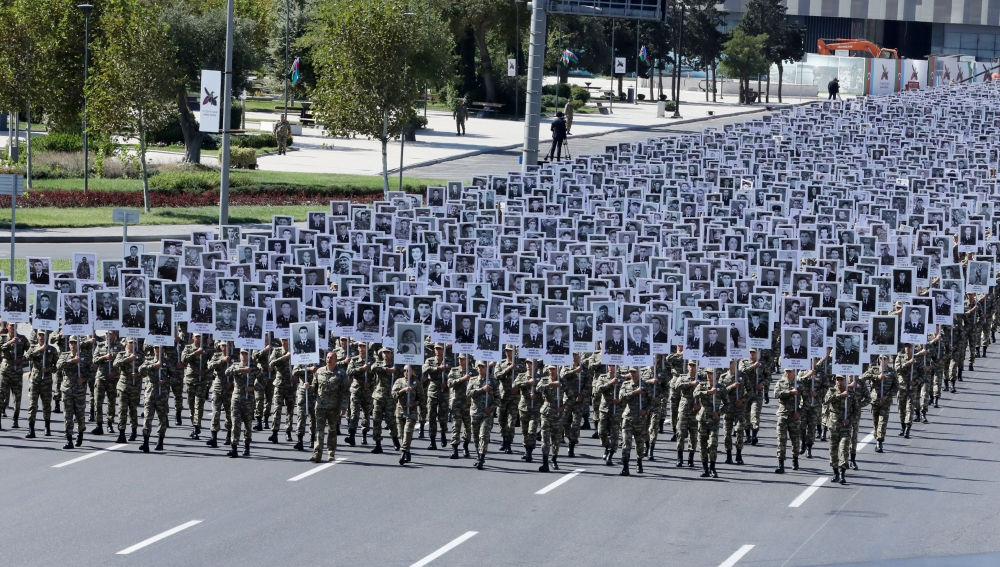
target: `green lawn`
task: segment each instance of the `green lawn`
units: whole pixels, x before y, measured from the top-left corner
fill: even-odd
[[[284,172],[252,170],[232,170],[233,175],[248,176],[260,184],[287,184],[317,187],[325,187],[351,185],[365,187],[380,188],[382,184],[381,176],[371,175],[327,174]],[[138,179],[111,179],[89,178],[89,189],[97,190],[140,191],[143,183]],[[33,181],[33,187],[39,189],[68,189],[83,190],[83,178],[73,179],[42,179]],[[404,177],[404,185],[446,185],[446,181],[418,178]],[[390,188],[395,190],[399,178],[390,176]]]
[[[41,208],[19,209],[17,213],[17,228],[48,228],[116,226],[121,224],[112,222],[112,207],[95,207],[93,208]],[[305,221],[307,211],[328,211],[328,203],[317,203],[312,205],[272,206],[231,206],[229,220],[232,224],[270,223],[273,215],[293,215],[296,221]],[[217,206],[207,207],[155,208],[149,213],[141,213],[141,224],[159,224],[163,225],[194,224],[214,225],[218,223],[219,210]],[[0,211],[0,230],[9,230],[10,220],[10,210]]]

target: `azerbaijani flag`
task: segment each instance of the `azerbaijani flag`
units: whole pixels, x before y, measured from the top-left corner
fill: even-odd
[[[564,50],[562,57],[562,62],[568,67],[571,63],[576,64],[578,63],[578,59],[575,54],[568,50]]]
[[[292,64],[291,79],[292,84],[295,85],[301,77],[300,72],[301,65],[300,63],[300,59],[297,57]]]
[[[639,58],[644,62],[648,63],[650,58],[646,46],[642,46],[642,47],[639,54]]]

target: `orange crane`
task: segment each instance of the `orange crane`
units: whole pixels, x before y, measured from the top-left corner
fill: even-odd
[[[839,50],[845,50],[851,52],[862,52],[873,58],[898,59],[898,54],[895,49],[881,48],[875,44],[866,40],[844,39],[818,39],[817,43],[818,53],[822,55],[832,55]]]

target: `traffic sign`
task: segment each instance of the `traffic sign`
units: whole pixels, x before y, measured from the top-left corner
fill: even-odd
[[[0,195],[12,195],[21,196],[24,192],[24,176],[13,174],[6,174],[4,175],[0,175]]]
[[[112,213],[113,219],[112,217],[113,222],[118,222],[132,224],[140,224],[140,210],[115,208]]]
[[[626,57],[616,57],[614,63],[614,74],[622,74],[626,73]]]
[[[516,76],[516,59],[508,59],[507,66],[507,73],[508,77],[512,77]]]

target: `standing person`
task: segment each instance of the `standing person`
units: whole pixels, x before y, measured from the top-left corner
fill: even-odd
[[[563,385],[563,430],[566,434],[568,441],[568,454],[570,458],[575,457],[575,448],[579,441],[582,419],[588,405],[592,387],[592,374],[579,353],[573,353],[573,359],[574,365],[562,367],[559,380]]]
[[[666,412],[666,402],[672,375],[672,370],[667,358],[663,355],[657,355],[649,377],[644,376],[644,380],[651,384],[650,391],[651,403],[648,422],[644,455],[650,462],[655,460],[654,452],[658,434],[662,433]]]
[[[282,115],[281,119],[273,126],[273,134],[276,140],[279,155],[286,155],[287,151],[287,144],[288,140],[291,135],[291,128],[286,115]]]
[[[29,380],[29,431],[26,438],[35,438],[35,425],[39,398],[41,398],[45,431],[45,436],[51,436],[51,406],[53,379],[53,373],[56,369],[59,354],[55,347],[47,343],[47,333],[43,331],[37,334],[37,344],[30,348],[26,356],[29,362],[30,371]],[[109,413],[109,427],[110,425],[110,411]]]
[[[21,403],[23,380],[22,366],[26,352],[30,345],[24,336],[17,334],[17,323],[7,323],[7,338],[0,346],[0,356],[2,360],[0,364],[0,406],[6,409],[9,399],[13,398],[13,429],[19,428],[19,415]]]
[[[862,414],[862,410],[872,402],[871,392],[866,381],[857,379],[857,377],[853,377],[849,384],[850,393],[851,393],[849,401],[851,405],[850,412],[851,419],[850,438],[850,465],[853,470],[858,470],[858,466],[856,462],[856,458],[858,439],[858,434],[860,426],[860,417]]]
[[[678,431],[678,413],[681,397],[681,392],[675,386],[675,380],[685,374],[685,367],[683,359],[683,345],[677,345],[676,350],[667,357],[667,364],[670,369],[671,375],[669,380],[670,410],[670,414],[672,434],[671,441],[676,442]]]
[[[840,87],[839,84],[839,79],[835,76],[828,84],[828,91],[829,95],[828,100],[833,100],[837,99],[839,92]]]
[[[898,389],[897,378],[894,370],[889,364],[890,355],[885,354],[880,356],[878,365],[870,365],[862,377],[868,384],[868,388],[871,393],[872,400],[871,405],[875,439],[877,444],[875,451],[879,453],[883,452],[883,446],[893,398]]]
[[[109,433],[114,433],[113,424],[116,406],[116,388],[119,376],[114,366],[114,361],[121,349],[117,331],[112,330],[107,332],[104,342],[96,346],[94,354],[94,364],[96,368],[95,398],[96,426],[92,432],[93,435],[103,435],[104,411],[104,401],[106,396],[108,401],[107,424]]]
[[[183,424],[181,415],[184,402],[183,392],[184,384],[184,364],[181,357],[183,347],[186,343],[186,331],[182,330],[180,325],[176,325],[173,345],[163,347],[161,356],[165,364],[164,370],[168,373],[172,395],[174,400],[175,425],[179,427]]]
[[[787,443],[791,441],[793,464],[793,470],[798,470],[798,461],[800,446],[802,407],[802,397],[796,379],[795,370],[786,369],[782,378],[775,385],[775,395],[779,403],[777,414],[777,456],[779,465],[775,472],[782,475],[785,471],[784,464],[786,456]]]
[[[402,452],[399,462],[401,466],[411,461],[410,451],[414,428],[419,416],[419,408],[424,401],[424,391],[420,378],[421,372],[415,369],[415,365],[406,365],[402,374],[395,380],[390,394],[395,401],[395,417],[398,433],[401,438],[401,448]]]
[[[742,457],[742,450],[744,442],[744,432],[746,424],[746,405],[747,395],[746,378],[744,374],[738,370],[738,360],[732,360],[728,371],[719,378],[719,386],[724,387],[731,403],[727,405],[727,410],[724,415],[724,424],[725,446],[727,455],[725,464],[733,464],[732,453],[734,434],[735,436],[736,455],[735,464],[744,464]]]
[[[567,127],[563,112],[559,111],[556,115],[556,119],[550,124],[550,130],[552,133],[552,145],[548,157],[557,161],[561,159],[562,146],[567,137]]]
[[[427,379],[426,384],[427,412],[430,431],[430,442],[429,450],[437,450],[437,433],[440,427],[442,448],[446,445],[446,437],[448,413],[447,404],[447,380],[448,366],[444,356],[445,347],[444,343],[435,343],[433,349],[435,354],[425,360],[422,369],[423,376]]]
[[[922,379],[923,370],[921,365],[917,363],[913,351],[913,345],[905,342],[904,349],[897,356],[894,363],[894,369],[897,377],[898,387],[898,404],[901,429],[899,435],[909,439],[913,419],[913,415],[918,403],[919,390],[918,386]]]
[[[301,385],[296,388],[295,403],[297,410],[296,433],[296,444],[292,447],[296,450],[305,450],[303,441],[307,421],[310,428],[310,448],[315,444],[315,409],[316,405],[315,388],[310,387],[315,375],[316,366],[298,365],[293,370],[294,376],[299,379]],[[338,434],[339,420],[331,423],[334,432],[334,436]]]
[[[355,446],[356,433],[361,419],[363,445],[367,445],[367,435],[369,428],[369,423],[372,413],[372,393],[374,386],[373,376],[371,371],[372,363],[367,342],[359,342],[358,347],[358,355],[352,358],[347,367],[347,374],[350,381],[350,402],[348,432],[345,442],[351,446]]]
[[[251,352],[252,359],[261,371],[261,387],[255,389],[255,408],[254,412],[256,423],[253,429],[258,432],[270,428],[270,418],[272,411],[272,402],[274,393],[273,378],[273,372],[270,368],[269,361],[270,354],[274,347],[280,345],[280,341],[273,338],[272,333],[268,332],[266,336],[266,346],[262,349]]]
[[[573,121],[574,112],[573,101],[571,96],[567,101],[565,105],[563,110],[565,118],[566,126],[566,134],[567,136],[571,134],[571,129]]]
[[[76,446],[81,447],[86,425],[86,395],[89,389],[87,378],[88,372],[86,360],[79,354],[79,337],[73,334],[69,339],[69,350],[62,354],[57,363],[57,371],[65,407],[65,431],[67,442],[63,449],[70,449],[74,448],[73,437],[74,421],[77,428]]]
[[[514,381],[513,386],[520,395],[518,407],[524,453],[521,459],[528,463],[533,462],[533,452],[536,446],[536,434],[540,419],[541,401],[537,387],[538,380],[536,368],[538,360],[528,360],[527,365]]]
[[[242,348],[239,355],[239,361],[230,365],[226,372],[228,381],[234,383],[231,401],[231,408],[234,425],[234,431],[231,437],[231,451],[227,454],[231,458],[237,458],[240,433],[243,432],[244,449],[243,456],[250,456],[249,448],[252,436],[252,425],[256,404],[256,398],[255,393],[260,385],[261,371],[251,360],[250,351]]]
[[[272,435],[267,439],[272,443],[278,443],[278,432],[281,428],[282,408],[287,412],[287,426],[285,430],[287,443],[292,441],[291,433],[295,398],[295,390],[297,379],[293,374],[290,363],[291,353],[288,339],[282,337],[280,346],[275,347],[271,352],[268,363],[274,375],[274,393],[272,402],[273,416],[273,421],[271,425]]]
[[[703,467],[702,478],[710,477],[717,478],[716,465],[718,442],[718,434],[721,421],[721,416],[725,413],[728,402],[727,390],[716,385],[715,374],[715,369],[706,369],[706,382],[700,382],[694,390],[693,395],[700,407],[697,415],[699,442]]]
[[[228,446],[231,442],[232,424],[231,404],[232,392],[234,385],[227,371],[232,362],[230,354],[230,343],[226,341],[216,341],[216,350],[208,365],[214,376],[211,387],[212,395],[211,438],[205,444],[214,448],[218,447],[218,435],[222,413],[225,412],[225,424],[227,435],[224,444]],[[167,369],[165,360],[160,368],[161,372]],[[161,358],[163,353],[158,349]]]
[[[156,346],[152,348],[152,353],[147,352],[147,360],[139,367],[139,373],[146,378],[144,395],[145,399],[144,411],[143,440],[140,450],[148,454],[154,412],[158,421],[157,428],[158,440],[153,450],[162,451],[165,436],[169,421],[169,400],[171,392],[169,386],[169,374],[166,370],[167,363],[162,360],[162,347]]]
[[[602,364],[600,349],[600,343],[598,341],[596,351],[588,356],[586,360],[588,366],[591,370],[591,375],[592,387],[590,403],[590,409],[593,416],[593,428],[594,432],[590,437],[596,439],[600,438],[600,429],[601,417],[600,410],[603,397],[596,387],[598,378],[607,372],[606,366]],[[586,415],[581,429],[587,430],[591,427]]]
[[[138,420],[137,415],[142,382],[138,369],[142,362],[142,358],[137,348],[136,339],[130,338],[126,341],[126,350],[118,354],[114,361],[114,366],[118,372],[119,377],[116,389],[119,404],[118,415],[118,422],[119,436],[116,441],[117,445],[126,443],[125,433],[127,424],[131,424],[131,432],[127,441],[135,441],[137,436]]]
[[[332,348],[326,355],[324,366],[317,370],[310,386],[315,396],[316,434],[310,461],[318,463],[322,458],[325,438],[328,452],[328,461],[334,462],[337,445],[337,435],[336,426],[347,412],[350,394],[347,359],[341,360],[338,350]],[[329,434],[325,431],[328,425],[330,429]]]
[[[758,443],[758,433],[760,426],[760,416],[764,398],[769,388],[770,376],[765,370],[762,361],[758,360],[758,350],[752,347],[749,351],[750,358],[739,362],[740,371],[746,376],[747,386],[748,423],[746,433],[749,438],[750,444],[754,446]]]
[[[542,453],[543,463],[539,468],[539,472],[549,472],[550,455],[553,469],[559,470],[557,461],[559,449],[563,435],[563,384],[559,378],[559,366],[549,365],[544,368],[544,374],[536,389],[542,394],[543,401],[541,412]]]
[[[188,400],[189,414],[193,427],[190,438],[196,440],[200,439],[201,426],[208,383],[206,377],[212,374],[208,364],[214,354],[214,350],[210,344],[210,339],[195,332],[192,344],[186,345],[182,353],[182,360],[185,365],[185,376],[184,380],[188,391]]]
[[[448,458],[459,459],[458,448],[460,436],[463,442],[464,457],[470,457],[468,447],[470,439],[471,418],[466,401],[466,397],[470,373],[468,366],[468,355],[458,354],[459,366],[451,369],[448,378],[448,387],[450,394],[449,402],[452,418],[452,444],[453,454]]]
[[[465,134],[465,123],[468,115],[466,105],[464,98],[460,98],[457,102],[453,114],[453,118],[455,119],[457,131],[456,136],[460,136]]]
[[[827,421],[827,426],[829,430],[830,450],[830,465],[834,472],[833,482],[847,485],[846,476],[850,446],[850,429],[853,416],[852,405],[848,398],[850,394],[847,388],[846,379],[843,375],[836,375],[836,385],[829,388],[825,396],[825,403],[828,408]]]
[[[688,360],[688,373],[675,377],[672,384],[673,389],[679,395],[678,410],[677,457],[677,467],[684,467],[684,457],[685,443],[689,442],[689,449],[687,463],[688,467],[693,467],[698,425],[696,419],[696,414],[700,411],[700,406],[692,394],[699,383],[697,372],[697,362],[693,360]]]
[[[647,424],[647,415],[652,403],[652,398],[646,391],[639,375],[639,369],[635,366],[626,368],[627,374],[620,387],[618,398],[620,400],[622,441],[622,460],[623,466],[620,476],[630,476],[629,464],[633,442],[635,443],[637,473],[643,474],[642,462]]]
[[[375,383],[372,395],[373,401],[373,436],[376,446],[371,452],[377,454],[384,452],[381,445],[382,433],[382,422],[385,421],[388,427],[394,448],[399,451],[400,445],[398,434],[398,425],[396,421],[394,409],[395,404],[392,398],[392,388],[400,373],[400,369],[393,362],[393,351],[388,348],[382,348],[379,353],[383,358],[372,367]]]
[[[513,454],[512,445],[515,432],[515,423],[518,417],[518,406],[519,397],[513,385],[515,377],[525,369],[521,361],[516,358],[514,345],[508,344],[505,347],[505,356],[495,368],[494,373],[498,387],[498,402],[497,417],[499,421],[502,440],[500,451],[506,454]]]
[[[470,379],[467,386],[467,392],[472,428],[472,435],[475,441],[478,457],[475,467],[479,470],[483,470],[485,460],[490,440],[490,435],[494,422],[494,418],[498,400],[498,384],[493,374],[495,363],[489,363],[485,361],[477,361],[477,368],[478,374]]]

